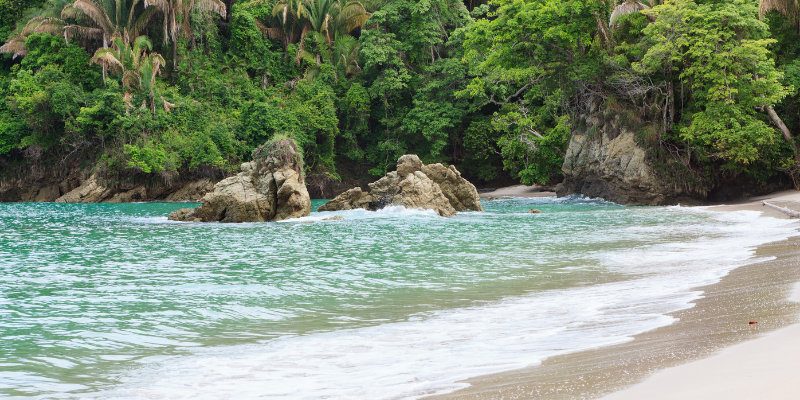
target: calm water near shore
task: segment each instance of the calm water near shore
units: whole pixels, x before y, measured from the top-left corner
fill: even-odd
[[[535,365],[545,357],[626,341],[633,335],[672,323],[667,313],[684,308],[701,294],[691,288],[716,282],[733,268],[760,260],[752,255],[755,246],[797,234],[793,221],[759,217],[757,212],[716,213],[682,207],[628,208],[597,200],[537,198],[485,202],[486,213],[462,213],[449,220],[428,212],[392,208],[373,213],[360,210],[325,213],[279,223],[241,224],[204,224],[168,222],[165,215],[184,204],[0,204],[0,396],[55,398],[195,399],[316,398],[399,399],[458,389],[465,378]],[[345,216],[345,221],[321,221],[333,215]],[[526,213],[536,207],[542,214]]]

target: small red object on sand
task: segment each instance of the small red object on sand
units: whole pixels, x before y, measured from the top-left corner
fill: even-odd
[[[750,321],[749,324],[752,325],[756,324],[758,323],[754,321]]]

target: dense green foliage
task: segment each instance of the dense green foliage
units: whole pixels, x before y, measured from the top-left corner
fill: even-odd
[[[508,175],[525,183],[546,183],[558,178],[569,138],[598,102],[622,114],[657,161],[667,159],[688,171],[741,171],[762,180],[797,168],[797,146],[791,133],[800,128],[800,45],[797,15],[764,8],[749,0],[685,0],[644,2],[600,0],[497,0],[487,3],[457,0],[394,0],[367,2],[336,0],[208,0],[179,3],[89,0],[33,2],[0,0],[0,40],[5,39],[0,75],[0,163],[23,175],[31,165],[50,165],[53,172],[77,165],[115,176],[134,175],[167,180],[229,173],[251,156],[252,150],[278,135],[293,138],[302,148],[307,176],[312,182],[341,179],[344,170],[384,174],[403,153],[417,153],[423,161],[456,164],[470,178],[488,181]],[[44,7],[23,12],[25,5]]]

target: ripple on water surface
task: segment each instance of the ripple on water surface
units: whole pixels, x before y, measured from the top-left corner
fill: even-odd
[[[790,221],[756,217],[757,213],[718,214],[683,208],[627,208],[596,200],[539,198],[486,202],[486,213],[466,212],[448,220],[430,212],[390,208],[375,212],[359,210],[313,213],[308,217],[277,223],[225,224],[174,223],[166,220],[166,214],[186,204],[0,204],[0,394],[43,397],[240,398],[408,398],[459,387],[455,382],[466,377],[529,366],[550,355],[628,340],[633,334],[671,322],[664,314],[682,308],[699,295],[690,288],[716,281],[732,268],[752,261],[752,246],[794,235]],[[323,221],[335,214],[347,218],[342,221]],[[527,214],[529,208],[541,209],[542,214]]]

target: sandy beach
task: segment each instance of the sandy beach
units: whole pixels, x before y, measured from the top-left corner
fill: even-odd
[[[693,400],[724,399],[755,399],[788,400],[798,399],[800,392],[800,323],[771,333],[763,337],[728,348],[709,358],[693,362],[656,373],[642,383],[627,389],[602,398],[604,400],[637,400],[641,399],[660,400],[674,399]],[[800,286],[795,286],[795,291],[790,299],[800,303]]]
[[[540,197],[555,197],[556,193],[540,186],[515,185],[496,189],[492,191],[478,193],[482,200],[507,197],[521,197],[525,198]]]
[[[800,393],[800,323],[767,334],[760,338],[725,349],[710,357],[658,372],[654,374],[643,382],[628,389],[603,397],[602,400],[671,399],[695,400],[708,399],[751,399],[755,398],[777,400],[797,399]],[[753,198],[739,204],[718,206],[713,208],[720,211],[755,210],[762,211],[766,217],[787,218],[785,214],[763,206],[763,201],[794,210],[800,210],[800,194],[794,190]],[[787,300],[800,303],[800,282],[795,284]]]
[[[797,399],[800,387],[800,287],[800,238],[795,237],[785,241],[766,244],[756,249],[756,257],[768,260],[736,268],[718,283],[697,289],[704,293],[692,308],[672,313],[676,323],[635,336],[633,340],[624,344],[588,350],[547,359],[540,365],[512,372],[480,377],[469,380],[470,387],[445,395],[434,396],[429,399],[584,399],[620,400],[659,399]],[[786,191],[734,203],[709,207],[713,211],[724,212],[746,210],[762,212],[762,217],[789,218],[784,214],[764,206],[762,200],[800,212],[800,192]],[[527,187],[512,187],[483,194],[484,197],[514,196],[527,197],[537,192]]]

